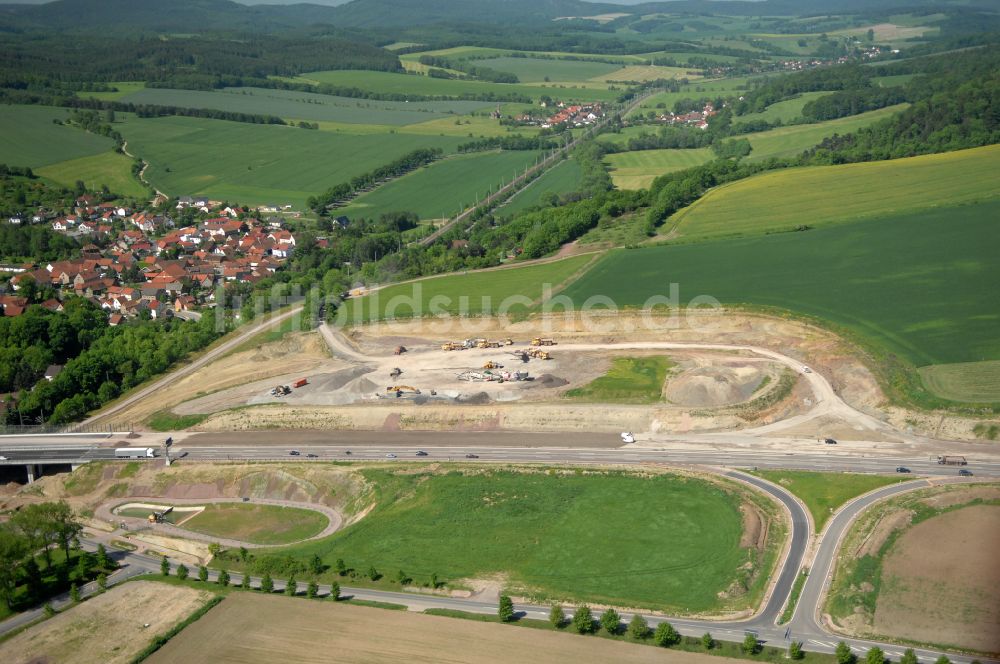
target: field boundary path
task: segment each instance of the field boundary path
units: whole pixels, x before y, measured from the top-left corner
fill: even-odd
[[[325,505],[275,499],[254,499],[244,502],[242,498],[187,499],[140,496],[130,496],[101,504],[95,511],[95,517],[102,519],[115,526],[122,523],[129,525],[129,529],[116,528],[112,536],[127,538],[128,534],[135,534],[141,526],[144,532],[179,536],[188,539],[211,543],[217,543],[225,547],[264,548],[277,546],[272,544],[261,544],[209,535],[166,523],[159,523],[150,528],[147,520],[135,517],[125,517],[114,514],[113,507],[122,504],[133,503],[192,505],[227,504],[267,505],[311,510],[319,512],[328,517],[329,523],[321,532],[313,536],[281,545],[297,544],[326,537],[340,529],[343,524],[343,517],[339,512]]]
[[[304,304],[294,304],[288,311],[272,316],[265,320],[250,325],[237,331],[235,336],[212,348],[193,361],[167,374],[149,385],[134,392],[130,395],[81,422],[78,426],[88,426],[107,419],[124,410],[169,384],[193,373],[224,354],[234,349],[260,332],[300,313]]]
[[[485,205],[484,209],[492,209],[492,204],[509,192],[519,193],[522,184],[530,177],[540,176],[564,159],[562,155],[568,152],[578,145],[581,140],[593,136],[611,120],[614,114],[610,113],[579,137],[573,139],[560,148],[554,150],[552,154],[533,167],[526,169],[524,173],[485,198],[482,202],[468,208],[442,225],[429,235],[416,243],[423,246],[429,246],[461,221],[468,219],[475,210]],[[646,99],[660,91],[655,89],[637,97],[617,113],[623,118]]]

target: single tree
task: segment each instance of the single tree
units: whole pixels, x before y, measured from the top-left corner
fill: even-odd
[[[198,571],[198,577],[199,581],[204,582],[208,581],[208,570],[206,566],[200,565]]]
[[[399,570],[397,574],[397,580],[400,584],[404,586],[410,583],[411,579],[406,574],[403,570]]]
[[[913,649],[908,647],[904,652],[900,660],[900,664],[918,664],[918,659]]]
[[[213,558],[217,556],[221,550],[221,545],[215,542],[208,543],[208,551]]]
[[[854,664],[856,658],[850,648],[845,642],[841,641],[836,647],[835,654],[838,664]]]
[[[13,608],[13,601],[21,569],[22,561],[35,549],[31,540],[16,529],[0,523],[0,596],[7,604],[8,608]]]
[[[628,627],[628,632],[629,636],[636,640],[644,640],[649,637],[651,631],[645,618],[639,614],[635,614],[630,621]]]
[[[164,556],[161,561],[160,569],[163,576],[169,576],[170,570],[170,564],[168,558]]]
[[[702,646],[705,650],[712,650],[715,646],[715,641],[710,633],[706,632],[701,638],[701,642]]]
[[[286,595],[293,596],[297,593],[297,581],[293,574],[286,582],[285,591],[284,591]]]
[[[886,659],[885,654],[879,647],[873,647],[868,650],[865,658],[866,664],[885,664]]]
[[[187,579],[189,572],[187,565],[181,564],[177,566],[176,574],[177,578],[183,581]]]
[[[318,554],[314,554],[310,561],[310,570],[312,574],[317,575],[321,574],[327,569],[321,558]]]
[[[371,566],[368,571],[369,578],[373,581],[377,581],[382,576],[374,566]]]
[[[514,618],[514,606],[510,597],[506,595],[500,595],[499,599],[498,616],[502,622],[511,622]]]
[[[239,549],[239,557],[242,562],[246,562],[249,555],[249,552],[247,548],[242,545]]]
[[[654,633],[654,641],[658,647],[669,647],[680,642],[680,635],[670,623],[666,622],[662,622],[657,627]]]
[[[107,587],[107,578],[106,574],[102,572],[98,575],[97,580],[97,584],[100,590],[104,591]]]
[[[81,580],[85,581],[89,575],[90,571],[90,562],[89,555],[85,552],[81,552],[77,559],[76,576]]]
[[[243,572],[240,587],[245,590],[249,590],[251,588],[250,581],[250,576],[248,572]]]
[[[578,633],[583,634],[592,633],[594,630],[594,622],[591,610],[588,605],[582,605],[575,610],[572,621],[574,627]]]
[[[335,570],[339,576],[345,576],[347,573],[347,566],[342,558],[338,558],[335,563]]]
[[[754,633],[747,632],[741,646],[741,648],[745,654],[752,655],[759,651],[759,642],[757,637]]]
[[[437,573],[432,573],[430,583],[432,588],[436,589],[440,586],[440,582]]]
[[[64,552],[66,559],[70,558],[70,544],[77,539],[82,531],[83,527],[76,519],[69,505],[64,500],[50,504],[49,517],[56,538]]]
[[[551,607],[549,615],[549,620],[552,625],[557,628],[561,628],[565,622],[565,613],[561,605],[556,604]]]
[[[23,565],[24,575],[24,579],[27,585],[28,593],[31,598],[38,598],[42,589],[42,576],[41,571],[36,561],[34,556],[29,556]]]
[[[218,574],[217,583],[223,587],[227,587],[230,583],[230,576],[227,570],[221,569]]]
[[[46,603],[43,608],[44,615],[48,618],[52,617],[57,613],[51,603]]]
[[[318,585],[315,581],[310,581],[307,586],[306,592],[306,596],[309,600],[315,598],[319,590]]]
[[[72,602],[76,603],[80,601],[80,595],[78,586],[75,583],[70,586],[70,598]]]
[[[803,659],[804,653],[801,642],[793,641],[789,644],[788,654],[789,658],[794,660],[798,660]]]
[[[340,598],[340,593],[341,591],[339,582],[334,581],[331,585],[331,590],[329,596],[330,599],[337,602]]]
[[[272,579],[269,573],[265,572],[265,573],[260,583],[260,591],[267,593],[272,593],[274,589],[274,584]]]
[[[113,563],[109,556],[105,547],[103,544],[99,544],[97,551],[97,564],[100,569],[106,571],[113,568]]]
[[[609,608],[604,611],[599,619],[601,627],[609,634],[614,635],[618,633],[621,621],[620,615],[613,608]]]

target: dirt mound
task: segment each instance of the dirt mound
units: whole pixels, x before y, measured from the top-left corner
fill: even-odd
[[[762,382],[765,373],[760,367],[738,366],[716,366],[699,367],[683,372],[675,378],[669,381],[666,391],[666,396],[669,401],[678,405],[696,407],[721,407],[740,403],[749,399]]]
[[[566,379],[550,374],[541,374],[532,381],[533,385],[531,386],[537,386],[549,388],[556,388],[565,386],[570,383]]]
[[[478,392],[478,393],[467,395],[462,395],[456,398],[456,402],[461,404],[482,405],[488,404],[491,400],[489,395],[485,392]]]

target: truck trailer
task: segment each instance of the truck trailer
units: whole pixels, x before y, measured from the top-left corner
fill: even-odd
[[[956,456],[952,455],[948,456],[938,456],[937,460],[938,464],[945,465],[954,465],[963,466],[967,465],[967,459],[963,456]]]
[[[145,448],[119,448],[115,449],[115,458],[153,458],[156,456],[155,449],[147,447]]]

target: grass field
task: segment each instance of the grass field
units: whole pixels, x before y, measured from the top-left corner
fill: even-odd
[[[175,117],[139,119],[129,115],[127,121],[117,126],[129,142],[129,151],[150,162],[145,176],[157,188],[171,195],[204,195],[221,200],[236,200],[246,204],[292,204],[303,208],[307,197],[375,168],[418,148],[437,147],[450,151],[463,142],[462,138],[380,133],[361,134],[315,131],[279,126],[266,126],[197,118]]]
[[[820,91],[804,93],[795,98],[774,103],[761,112],[733,117],[733,124],[737,124],[759,121],[773,122],[778,121],[787,122],[800,117],[802,109],[806,103],[829,94],[831,92]]]
[[[758,161],[773,157],[792,157],[818,144],[825,138],[838,134],[847,134],[889,117],[906,106],[903,104],[856,115],[814,124],[788,126],[744,136],[751,142],[752,153],[747,157],[747,161]]]
[[[91,156],[76,158],[35,169],[36,174],[52,180],[64,186],[72,188],[77,180],[83,180],[90,190],[99,190],[104,184],[114,193],[122,196],[140,198],[148,197],[149,192],[132,174],[132,160],[117,152],[107,151]]]
[[[635,65],[622,68],[597,78],[593,80],[618,81],[650,81],[664,79],[682,79],[695,80],[701,78],[700,74],[685,68],[677,67],[642,65]]]
[[[528,83],[546,81],[569,82],[584,82],[592,79],[603,78],[623,68],[619,65],[602,62],[512,57],[500,57],[472,61],[472,65],[485,67],[515,74],[522,83]]]
[[[52,120],[66,120],[69,116],[70,110],[43,106],[0,105],[0,163],[36,168],[111,151],[115,144],[111,139],[86,132],[78,128],[55,125]]]
[[[811,167],[774,171],[719,187],[672,217],[670,221],[686,238],[703,238],[787,231],[803,225],[814,227],[860,219],[903,214],[935,207],[945,207],[1000,198],[1000,190],[993,175],[1000,170],[1000,145],[903,159],[833,166]]]
[[[539,264],[424,279],[416,282],[389,286],[371,295],[345,303],[338,312],[346,318],[345,322],[360,322],[387,317],[404,318],[423,315],[496,313],[503,307],[512,315],[524,313],[543,296],[543,285],[550,284],[553,290],[592,261],[594,256],[578,256]],[[510,306],[505,308],[505,299],[513,296],[517,298],[506,303]]]
[[[951,400],[975,403],[993,402],[1000,401],[1000,360],[934,365],[920,368],[920,373],[925,385],[933,392]]]
[[[1000,201],[937,210],[769,236],[611,252],[564,291],[578,306],[595,293],[608,296],[620,306],[642,306],[652,295],[668,295],[670,283],[679,283],[682,304],[701,294],[711,296],[723,303],[763,305],[814,316],[850,330],[875,347],[893,352],[916,366],[1000,359],[1000,338],[995,334],[1000,317],[1000,292],[992,286],[1000,282],[1000,262],[995,260],[992,243],[985,240],[995,235]]]
[[[677,92],[665,92],[654,95],[645,100],[631,115],[638,113],[644,113],[650,110],[673,110],[675,102],[685,99],[711,98],[720,94],[730,94],[746,89],[749,77],[736,77],[732,78],[709,80],[702,80],[684,86]]]
[[[324,560],[342,557],[349,566],[364,573],[370,566],[389,574],[401,569],[421,583],[435,573],[450,580],[504,576],[508,586],[533,589],[545,595],[632,606],[657,606],[685,612],[711,611],[727,604],[716,595],[730,585],[749,554],[739,546],[742,528],[738,496],[706,481],[669,475],[642,478],[615,473],[523,473],[504,471],[451,472],[444,474],[410,472],[366,471],[369,480],[378,484],[378,505],[367,517],[326,539],[297,546],[288,552],[303,559],[318,553]],[[755,596],[767,580],[759,575],[749,596]],[[746,596],[730,603],[746,606],[752,601]]]
[[[140,81],[138,82],[112,82],[108,84],[118,89],[116,91],[104,92],[82,91],[77,94],[82,98],[92,98],[109,101],[117,101],[128,95],[136,92],[145,88],[145,82]]]
[[[909,478],[894,476],[842,473],[831,473],[785,470],[757,470],[754,474],[784,487],[804,502],[813,517],[815,532],[820,532],[832,513],[851,499],[875,489],[902,481]]]
[[[258,504],[230,503],[208,504],[204,511],[184,523],[183,528],[211,536],[244,541],[258,544],[279,545],[297,542],[317,535],[328,525],[329,520],[323,513],[307,509]]]
[[[497,210],[496,214],[503,216],[515,214],[528,208],[539,204],[547,194],[552,193],[560,195],[577,190],[581,182],[582,171],[577,160],[570,158],[564,160],[546,172],[519,193],[505,205]]]
[[[384,93],[441,96],[453,96],[479,94],[519,94],[536,100],[542,95],[547,94],[555,98],[578,101],[610,101],[617,98],[618,92],[605,89],[588,89],[557,87],[553,84],[546,85],[500,84],[482,81],[438,79],[419,75],[382,72],[336,70],[304,73],[299,80],[315,83],[328,83],[336,85],[354,87],[364,90]]]
[[[405,210],[415,212],[423,219],[448,218],[485,197],[490,189],[497,191],[502,180],[508,182],[513,179],[514,172],[522,173],[526,167],[534,164],[539,153],[534,151],[503,151],[458,155],[437,162],[396,179],[356,199],[349,205],[335,211],[339,215],[346,215],[352,218],[363,217],[376,218],[382,213]]]
[[[647,150],[610,154],[605,157],[614,184],[617,188],[634,190],[648,188],[656,177],[664,174],[697,166],[712,160],[715,156],[710,148],[701,148],[699,149],[675,149]]]
[[[206,91],[146,88],[123,97],[122,101],[140,104],[173,105],[190,108],[205,108],[264,115],[272,115],[288,119],[313,121],[400,126],[415,124],[452,115],[461,115],[489,107],[490,102],[474,101],[439,101],[423,102],[383,101],[315,94],[305,92],[259,88],[229,88],[218,91]]]
[[[632,358],[628,357],[614,358],[612,366],[608,372],[587,384],[567,391],[564,396],[581,401],[604,403],[647,404],[657,403],[663,401],[663,389],[668,370],[673,364],[667,357],[662,356]]]

